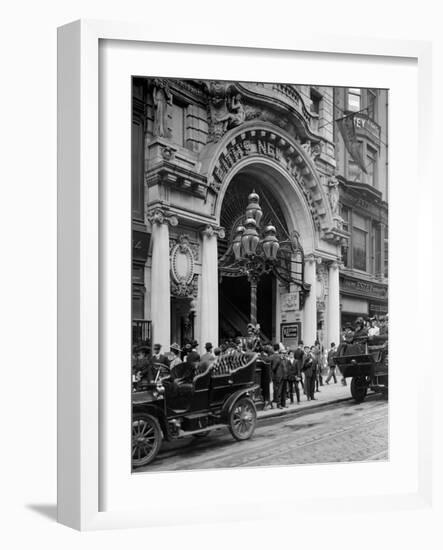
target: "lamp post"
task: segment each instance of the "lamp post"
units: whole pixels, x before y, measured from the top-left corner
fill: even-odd
[[[239,225],[236,230],[232,245],[235,260],[241,272],[247,276],[250,284],[250,324],[257,325],[257,285],[262,274],[270,272],[277,258],[277,253],[279,249],[280,245],[276,236],[276,228],[272,225],[266,226],[260,235],[260,223],[263,213],[259,204],[259,195],[254,191],[248,196],[248,204],[245,214],[245,221],[243,225]]]

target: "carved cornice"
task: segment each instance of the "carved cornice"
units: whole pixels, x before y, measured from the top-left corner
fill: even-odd
[[[173,149],[164,148],[162,151],[163,161],[150,170],[145,173],[145,184],[149,187],[156,185],[163,185],[175,188],[185,193],[194,195],[202,198],[206,196],[207,188],[207,178],[201,175],[177,165],[172,162],[174,153]]]
[[[168,224],[173,227],[178,226],[178,218],[174,215],[170,213],[167,209],[160,207],[156,207],[146,213],[146,222],[152,225],[157,224],[159,225],[164,224]]]

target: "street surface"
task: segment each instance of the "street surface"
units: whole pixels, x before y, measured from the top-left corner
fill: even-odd
[[[135,471],[163,471],[258,466],[289,465],[297,464],[381,460],[388,460],[388,400],[380,395],[373,394],[368,396],[365,402],[357,405],[352,399],[346,401],[311,409],[302,410],[278,417],[259,419],[253,439],[237,443],[232,437],[228,429],[211,432],[206,438],[197,438],[191,437],[164,444],[154,463]]]

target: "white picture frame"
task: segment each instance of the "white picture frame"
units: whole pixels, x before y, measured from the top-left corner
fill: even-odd
[[[58,331],[58,521],[71,527],[84,530],[212,521],[234,521],[236,515],[222,506],[212,507],[199,498],[208,482],[218,485],[250,483],[251,493],[242,492],[242,502],[252,504],[242,519],[257,520],[263,518],[267,489],[261,498],[253,490],[254,479],[296,472],[293,467],[271,468],[246,473],[240,470],[144,476],[135,481],[141,486],[149,483],[153,495],[175,486],[191,500],[184,511],[179,504],[170,504],[166,515],[166,501],[142,505],[121,485],[107,507],[103,494],[111,483],[129,482],[130,469],[118,479],[114,474],[115,463],[104,466],[107,431],[102,428],[109,419],[109,402],[116,398],[115,385],[103,383],[104,358],[111,361],[109,351],[102,348],[103,308],[109,306],[110,281],[103,285],[102,280],[110,266],[102,240],[118,197],[113,195],[103,202],[103,175],[99,171],[102,152],[99,121],[104,111],[99,92],[101,66],[116,62],[111,53],[99,51],[104,40],[117,45],[117,54],[131,55],[131,48],[150,47],[158,60],[169,49],[182,45],[183,55],[204,55],[209,65],[190,66],[189,74],[207,74],[211,61],[220,51],[231,59],[233,78],[242,78],[243,65],[235,59],[245,53],[278,56],[285,61],[292,54],[322,58],[325,63],[336,63],[332,56],[365,61],[369,73],[371,63],[383,59],[394,65],[407,64],[403,84],[410,78],[411,88],[418,81],[418,96],[411,90],[412,112],[418,115],[418,125],[412,115],[410,126],[418,129],[419,147],[411,146],[411,163],[419,170],[418,177],[423,188],[430,185],[429,139],[431,115],[425,97],[431,78],[431,44],[421,42],[304,35],[256,40],[251,33],[244,33],[243,38],[214,35],[208,44],[204,35],[193,38],[191,47],[185,28],[169,36],[162,31],[135,24],[97,21],[78,21],[60,28],[58,36],[58,186],[58,276],[59,280]],[[412,434],[417,455],[400,461],[404,468],[396,482],[397,489],[390,488],[381,496],[379,487],[356,494],[352,479],[365,469],[375,475],[382,475],[383,465],[340,465],[350,469],[350,480],[340,494],[325,482],[323,489],[284,498],[292,505],[303,506],[304,514],[338,501],[343,511],[350,510],[358,503],[365,511],[428,507],[431,501],[432,485],[430,416],[431,406],[422,380],[409,412],[401,410]],[[422,311],[419,296],[420,283],[426,275],[421,267],[411,267],[409,310],[419,317]],[[404,403],[402,377],[394,376],[399,389],[393,388],[390,398],[391,425],[400,421],[394,405]],[[425,212],[419,205],[417,219],[410,222],[414,234],[431,230]],[[408,177],[405,173],[405,208],[411,208]],[[114,226],[127,231],[131,221],[122,217]],[[401,335],[394,325],[392,333],[393,348]],[[174,67],[165,64],[164,76],[174,75]],[[316,466],[304,467],[303,475],[309,477]],[[404,311],[400,308],[389,319],[400,319]],[[414,327],[418,339],[423,331],[416,320]],[[429,251],[424,245],[417,253],[421,259]],[[128,296],[119,296],[123,313]],[[197,481],[199,488],[192,495],[188,489]],[[126,357],[126,348],[115,351],[117,356]],[[125,241],[123,237],[115,250],[124,250]],[[337,86],[344,83],[337,68]],[[281,516],[283,511],[270,511],[271,517]],[[156,74],[156,69],[146,67],[147,74]],[[401,449],[393,447],[393,461]],[[403,481],[414,472],[410,485]],[[116,430],[126,425],[123,417]],[[318,476],[325,478],[327,465]],[[129,340],[129,325],[124,339]],[[397,144],[391,135],[393,150]]]

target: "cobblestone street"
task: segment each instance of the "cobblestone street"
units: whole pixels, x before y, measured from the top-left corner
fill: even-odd
[[[341,402],[312,409],[302,410],[278,417],[259,419],[255,435],[251,440],[243,442],[235,442],[227,429],[213,432],[203,439],[187,438],[171,443],[164,443],[162,450],[154,463],[136,471],[163,471],[256,466],[379,460],[388,460],[388,401],[380,395],[370,395],[364,403],[358,405],[352,400]]]

